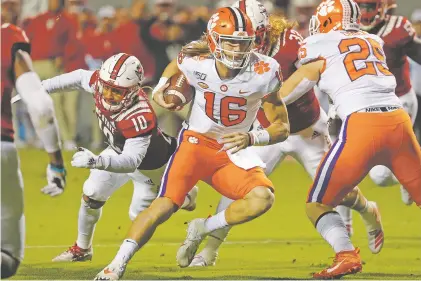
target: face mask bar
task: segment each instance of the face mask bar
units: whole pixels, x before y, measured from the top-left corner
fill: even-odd
[[[309,27],[309,34],[312,35],[317,34],[321,31],[319,31],[320,26],[320,22],[318,18],[316,18],[318,17],[313,15],[310,20]]]
[[[213,31],[212,35],[212,39],[216,47],[214,56],[216,60],[221,62],[228,67],[232,69],[240,69],[247,65],[249,61],[254,45],[255,36],[232,36],[220,35]],[[223,46],[228,44],[234,47],[230,50]]]

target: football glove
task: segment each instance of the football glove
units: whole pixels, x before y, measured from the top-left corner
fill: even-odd
[[[64,192],[64,190],[66,182],[66,171],[64,167],[60,168],[50,163],[47,167],[47,181],[48,183],[45,187],[41,189],[41,192],[52,197],[59,195]]]
[[[78,150],[73,156],[71,163],[72,166],[75,167],[81,168],[96,169],[100,168],[102,165],[98,162],[99,157],[86,148],[80,147],[79,146]]]

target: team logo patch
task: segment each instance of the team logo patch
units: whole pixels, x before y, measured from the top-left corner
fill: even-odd
[[[210,88],[209,87],[206,83],[202,82],[198,82],[198,84],[201,88],[206,89]]]
[[[269,71],[270,70],[269,63],[265,63],[264,61],[260,61],[254,64],[254,71],[259,74],[264,74],[264,73]]]
[[[193,144],[198,144],[199,142],[198,138],[192,136],[191,135],[188,139],[189,142]]]
[[[334,10],[334,5],[335,1],[331,0],[330,1],[322,2],[317,9],[317,13],[322,16],[326,16],[331,12]]]
[[[224,92],[226,92],[228,90],[228,86],[224,84],[220,86],[220,90]]]
[[[177,59],[178,63],[178,64],[182,64],[183,61],[185,57],[185,54],[182,52],[181,51],[178,55]]]

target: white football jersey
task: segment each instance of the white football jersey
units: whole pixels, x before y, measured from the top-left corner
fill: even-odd
[[[221,80],[217,72],[215,64],[215,60],[212,56],[206,57],[201,56],[191,57],[185,57],[180,54],[178,60],[178,67],[185,75],[190,85],[195,88],[195,95],[188,121],[189,129],[205,135],[211,138],[217,139],[226,134],[236,132],[247,132],[251,127],[255,119],[263,97],[279,89],[281,81],[280,76],[279,65],[273,58],[254,53],[251,56],[249,65],[241,70],[237,76],[228,80]]]
[[[401,106],[400,100],[396,97],[395,92],[396,82],[395,78],[390,72],[386,64],[386,59],[383,50],[383,40],[376,35],[370,34],[362,31],[358,32],[334,31],[327,33],[316,34],[305,39],[299,51],[300,65],[304,64],[317,60],[321,58],[325,60],[325,67],[318,82],[318,86],[321,90],[329,95],[333,102],[336,111],[339,117],[343,119],[352,113],[369,107],[386,106]]]

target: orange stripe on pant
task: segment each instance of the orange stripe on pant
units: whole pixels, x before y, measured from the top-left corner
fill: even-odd
[[[241,199],[255,187],[260,186],[271,188],[273,191],[273,184],[266,176],[261,168],[257,167],[247,170],[241,168],[232,163],[225,151],[221,151],[222,145],[215,140],[204,136],[196,132],[182,129],[178,138],[178,146],[175,152],[170,159],[162,179],[159,197],[169,197],[176,205],[181,206],[187,194],[199,180],[205,181],[221,194],[233,200]]]
[[[399,181],[407,190],[417,205],[421,207],[421,149],[416,139],[409,116],[402,108],[392,112],[378,113],[354,113],[347,117],[342,126],[338,139],[325,156],[319,167],[313,184],[308,193],[307,202],[317,202],[336,207],[341,201],[368,173],[375,165],[383,165],[390,168]]]

